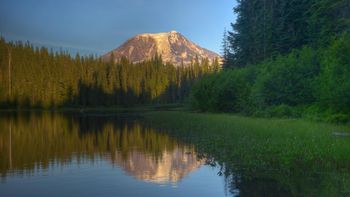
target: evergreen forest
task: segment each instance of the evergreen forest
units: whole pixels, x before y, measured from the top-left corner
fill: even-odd
[[[345,122],[350,120],[350,0],[238,0],[238,6],[233,9],[237,16],[237,21],[233,23],[231,31],[225,31],[222,44],[224,61],[224,71],[207,77],[198,82],[193,89],[191,99],[193,108],[203,111],[219,111],[240,113],[246,115],[270,117],[303,117],[334,122]]]
[[[146,104],[173,103],[181,102],[188,97],[191,88],[195,81],[210,73],[218,72],[220,67],[218,59],[210,63],[208,59],[199,60],[198,57],[194,59],[191,65],[175,66],[171,64],[163,62],[160,55],[156,55],[151,60],[140,63],[134,64],[130,62],[125,58],[121,58],[118,62],[111,61],[107,62],[102,61],[102,58],[91,56],[85,57],[78,54],[74,57],[64,51],[58,52],[51,51],[44,47],[34,47],[29,43],[18,42],[14,43],[0,39],[0,103],[3,108],[47,108],[70,107],[107,106],[127,106]]]

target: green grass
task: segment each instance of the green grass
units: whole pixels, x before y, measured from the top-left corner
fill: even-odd
[[[241,196],[350,196],[350,137],[335,137],[332,132],[350,133],[350,125],[336,125],[292,119],[274,119],[252,118],[226,114],[195,113],[180,111],[147,112],[143,114],[145,121],[179,139],[192,144],[196,147],[197,153],[203,155],[212,164],[223,166],[221,174],[225,175],[228,187],[234,190],[238,188]]]
[[[289,119],[273,119],[251,118],[225,114],[205,114],[176,111],[174,112],[148,112],[144,114],[145,119],[153,124],[154,126],[168,130],[171,135],[194,144],[198,151],[215,158],[216,161],[223,162],[232,167],[243,169],[256,170],[282,170],[288,172],[299,169],[317,172],[339,172],[350,171],[350,137],[338,137],[333,135],[333,132],[350,132],[350,126],[346,125],[336,125],[299,120]]]

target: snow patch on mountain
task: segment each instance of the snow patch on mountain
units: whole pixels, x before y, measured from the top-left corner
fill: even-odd
[[[169,62],[177,66],[184,64],[184,65],[188,65],[198,56],[199,60],[206,58],[211,62],[216,58],[221,59],[219,55],[213,52],[203,48],[197,45],[186,38],[182,34],[175,31],[171,31],[169,32],[153,34],[148,33],[140,34],[134,37],[129,39],[123,44],[118,48],[110,52],[103,56],[103,59],[107,61],[111,58],[113,53],[114,61],[118,61],[123,56],[127,57],[130,61],[135,63],[151,59],[155,54],[163,55],[162,56],[164,62]]]

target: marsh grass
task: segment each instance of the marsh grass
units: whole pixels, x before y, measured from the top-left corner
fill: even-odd
[[[350,137],[341,137],[333,135],[334,132],[350,132],[350,126],[346,125],[336,125],[292,119],[273,119],[251,118],[225,114],[204,114],[184,112],[149,112],[144,114],[145,119],[151,122],[154,126],[167,129],[171,135],[195,144],[199,152],[207,154],[214,158],[236,168],[254,170],[276,170],[289,172],[299,169],[315,172],[325,173],[330,172],[348,172],[350,169]]]

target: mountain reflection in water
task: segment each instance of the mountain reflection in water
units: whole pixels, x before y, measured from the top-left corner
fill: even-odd
[[[203,162],[198,160],[196,155],[193,150],[193,148],[183,147],[176,147],[172,150],[164,150],[159,158],[156,158],[146,154],[143,154],[136,150],[129,152],[128,158],[123,158],[117,153],[114,161],[112,161],[122,168],[130,174],[141,180],[151,182],[163,184],[170,183],[175,184],[184,177],[191,172],[199,168]]]
[[[187,175],[201,166],[204,162],[198,159],[193,146],[184,144],[171,138],[166,134],[143,125],[135,118],[116,116],[100,116],[66,115],[54,113],[29,113],[23,114],[13,113],[13,114],[0,117],[0,174],[6,181],[6,177],[9,173],[20,174],[33,174],[36,169],[47,169],[53,164],[62,166],[74,160],[83,160],[87,158],[92,161],[102,158],[109,161],[114,165],[118,166],[137,179],[149,182],[164,184],[168,183],[175,184]]]
[[[21,112],[23,113],[0,113],[0,196],[133,196],[260,196],[349,196],[350,174],[346,171],[337,170],[330,172],[314,171],[306,166],[293,169],[289,168],[277,170],[258,165],[254,166],[241,166],[237,163],[232,161],[221,161],[218,156],[223,153],[209,151],[197,153],[193,145],[178,140],[168,135],[180,134],[175,132],[159,130],[145,124],[137,117],[130,115],[97,114],[93,115],[76,114]],[[187,131],[183,139],[191,139],[191,131]],[[199,145],[196,150],[203,151]],[[203,158],[204,153],[207,157]]]

